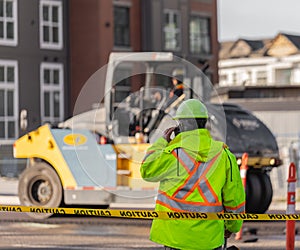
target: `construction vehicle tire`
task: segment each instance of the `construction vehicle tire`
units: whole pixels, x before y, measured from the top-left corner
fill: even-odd
[[[262,195],[259,208],[260,208],[259,213],[265,213],[268,209],[272,201],[273,194],[273,190],[270,178],[267,172],[261,172],[258,174],[258,178],[259,177],[262,189]]]
[[[273,194],[272,185],[269,177],[267,173],[259,170],[255,170],[251,171],[250,169],[247,174],[246,197],[246,212],[249,213],[265,213],[269,207],[270,203],[271,203]]]
[[[255,213],[257,210],[259,205],[261,197],[261,189],[260,182],[258,176],[254,173],[250,171],[247,172],[246,185],[246,212],[249,213]]]
[[[48,164],[44,162],[38,162],[33,165],[25,169],[21,175],[19,179],[18,193],[21,205],[26,206],[36,206],[55,207],[59,207],[62,201],[62,186],[59,178],[57,174],[53,168]],[[53,214],[49,213],[29,213],[28,215],[33,218],[38,219],[44,219],[49,217]]]

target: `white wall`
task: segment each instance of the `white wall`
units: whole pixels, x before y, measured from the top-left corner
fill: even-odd
[[[227,75],[227,80],[222,80],[224,77],[220,77],[219,86],[239,86],[245,84],[254,85],[258,85],[257,78],[257,72],[261,71],[265,71],[267,76],[266,82],[263,84],[259,83],[259,85],[266,85],[281,84],[280,79],[276,79],[276,69],[291,69],[290,85],[300,84],[300,55],[293,55],[286,57],[279,58],[271,57],[244,58],[240,58],[220,60],[218,65],[219,67],[219,76]],[[232,78],[233,74],[236,74],[237,83],[233,83]],[[246,80],[244,76],[250,73],[250,77]]]
[[[291,162],[289,153],[291,147],[291,143],[300,140],[300,111],[257,111],[253,112],[260,120],[264,122],[273,133],[276,137],[279,148],[280,156],[283,161],[283,165],[279,167],[272,170],[270,174],[271,179],[273,187],[273,196],[275,200],[286,199],[288,171]],[[298,169],[298,177],[300,177],[300,169]],[[300,180],[298,180],[298,188],[300,185]],[[300,154],[300,152],[297,153]]]

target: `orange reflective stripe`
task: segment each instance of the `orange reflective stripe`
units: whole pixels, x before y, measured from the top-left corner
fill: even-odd
[[[196,188],[199,190],[203,190],[204,188],[204,192],[200,192],[200,194],[206,202],[209,202],[214,203],[218,202],[218,198],[216,194],[209,183],[206,177],[206,175],[213,165],[217,158],[218,158],[222,151],[220,151],[217,155],[208,162],[202,164],[204,168],[200,170],[201,172],[198,171],[199,168],[202,162],[198,162],[196,166],[194,168],[192,172],[190,172],[188,177],[182,185],[176,190],[172,196],[173,197],[181,198],[183,200],[187,199],[195,190]],[[179,192],[181,191],[184,190],[185,195],[182,197],[178,196]],[[209,200],[207,196],[211,196]],[[196,187],[200,186],[200,188],[199,189]],[[187,164],[183,162],[183,164],[187,165]],[[193,186],[189,187],[189,184]],[[207,165],[206,167],[204,166]],[[188,190],[190,191],[185,191]]]
[[[207,186],[208,186],[209,189],[211,193],[214,197],[216,201],[218,201],[218,197],[214,190],[207,179],[205,181]]]
[[[212,159],[207,167],[201,175],[198,180],[192,188],[192,192],[193,191],[198,187],[200,188],[198,189],[202,191],[201,185],[202,186],[205,184],[209,190],[212,196],[214,197],[216,203],[218,200],[218,198],[216,194],[212,188],[206,177],[207,172],[208,172],[220,154],[219,152],[213,159]],[[199,194],[203,194],[202,198],[208,202],[207,196],[202,192]],[[203,184],[202,180],[204,180],[204,182]],[[212,202],[212,201],[213,200],[209,201]]]
[[[246,211],[245,210],[245,202],[242,203],[235,207],[224,206],[225,210],[228,212],[238,213]]]
[[[197,186],[198,191],[202,198],[204,199],[205,203],[207,203],[208,205],[209,202],[203,192],[201,188],[199,187],[201,186]]]
[[[172,196],[175,197],[182,189],[183,191],[183,188],[187,186],[188,182],[192,179],[194,175],[197,171],[198,169],[201,164],[201,162],[199,162],[194,168],[192,172],[190,172],[188,178],[186,178],[185,182],[179,187],[178,188],[174,193]],[[189,192],[191,192],[194,190],[189,189]]]
[[[170,196],[164,192],[160,191],[159,192],[156,203],[166,207],[167,208],[172,210],[175,211],[179,210],[184,211],[205,212],[223,212],[223,206],[221,202],[213,204],[204,202],[198,202],[182,200]]]
[[[167,208],[168,208],[173,211],[179,212],[183,212],[185,210],[182,210],[172,207],[168,204],[159,200],[158,199],[156,203],[161,205]]]
[[[192,158],[185,150],[181,148],[178,148],[174,150],[173,149],[172,153],[174,157],[178,159],[181,165],[185,168],[188,173],[190,173],[190,172],[195,165],[196,163],[195,159]],[[180,156],[179,158],[179,154],[180,152]]]
[[[219,200],[217,195],[206,176],[211,169],[218,158],[222,152],[221,151],[216,155],[208,162],[198,162],[189,155],[186,151],[181,148],[178,148],[172,151],[173,156],[177,158],[180,163],[184,168],[188,175],[184,181],[184,183],[177,188],[172,194],[168,195],[167,193],[160,190],[157,199],[157,204],[158,204],[174,211],[188,211],[211,212],[221,212],[224,210],[222,202]],[[203,201],[190,201],[186,199],[195,192],[199,192],[198,193],[203,199]]]
[[[196,183],[195,181],[195,183],[191,189],[190,187],[190,190],[181,198],[184,200],[188,198],[194,191],[199,185],[199,183],[201,176]],[[196,168],[195,167],[196,171],[197,171],[201,164],[200,162]],[[194,175],[196,173],[192,173],[187,180],[192,178],[193,177],[192,174]],[[187,183],[185,183],[180,187],[178,188],[183,189],[184,185],[185,187]],[[204,199],[204,193],[201,192],[200,194],[202,197],[202,194]],[[206,198],[205,200],[207,201]]]

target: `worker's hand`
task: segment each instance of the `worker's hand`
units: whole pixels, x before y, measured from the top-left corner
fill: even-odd
[[[230,238],[230,237],[232,234],[232,232],[228,231],[230,230],[225,229],[224,236],[226,238]]]
[[[170,142],[171,140],[171,136],[172,132],[177,128],[175,127],[169,127],[171,128],[166,129],[163,134],[163,138],[167,141]]]

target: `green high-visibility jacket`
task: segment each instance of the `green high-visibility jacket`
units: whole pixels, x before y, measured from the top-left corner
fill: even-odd
[[[181,132],[169,143],[163,138],[159,138],[148,150],[140,169],[142,177],[147,181],[154,182],[160,182],[156,204],[156,211],[179,211],[202,212],[226,212],[243,213],[245,208],[245,193],[236,159],[223,142],[213,140],[207,129],[197,129],[191,131]],[[152,225],[150,235],[150,240],[169,247],[181,249],[213,249],[220,246],[224,243],[224,230],[226,229],[232,232],[238,232],[242,225],[242,220],[236,220],[232,221],[212,220],[203,221],[199,220],[170,220],[154,219]]]

